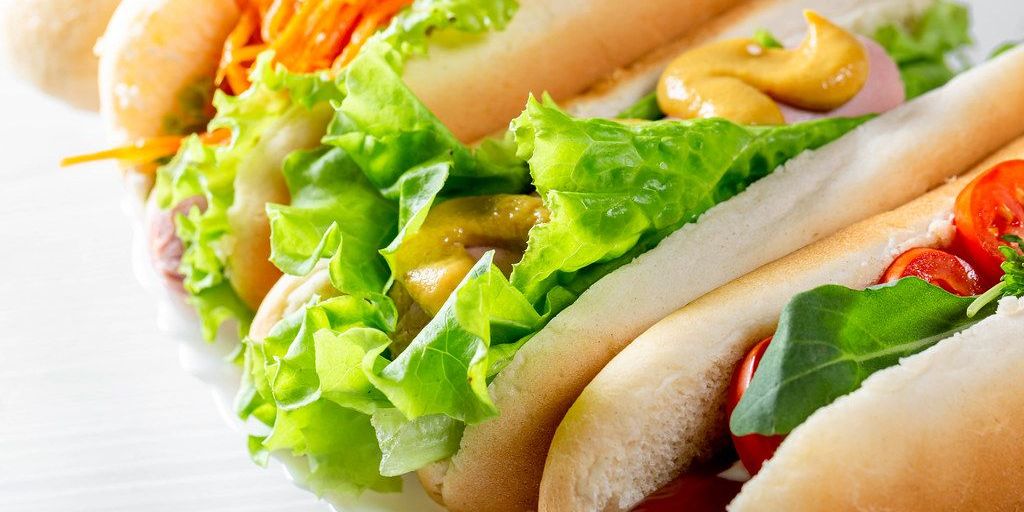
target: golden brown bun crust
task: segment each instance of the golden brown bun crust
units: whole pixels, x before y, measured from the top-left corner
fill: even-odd
[[[100,55],[99,88],[101,110],[113,143],[124,143],[165,133],[165,128],[175,124],[175,119],[191,116],[181,116],[181,94],[187,89],[197,87],[212,87],[212,78],[219,60],[224,40],[238,18],[238,9],[234,0],[123,0],[117,9],[97,49]]]
[[[893,211],[868,219],[721,287],[672,314],[641,335],[606,366],[581,395],[560,424],[549,453],[541,491],[541,510],[626,510],[714,449],[725,434],[724,395],[735,364],[755,342],[773,332],[781,310],[793,295],[828,282],[859,288],[874,283],[897,254],[912,247],[942,244],[950,236],[949,221],[955,197],[970,178],[1001,160],[1024,157],[1024,138],[1020,138],[976,167],[972,172]]]
[[[522,111],[528,95],[548,92],[557,100],[568,99],[596,83],[611,71],[634,61],[648,52],[702,24],[741,0],[520,0],[519,10],[506,30],[489,34],[477,44],[460,47],[432,46],[428,58],[411,61],[406,69],[406,80],[417,94],[461,140],[473,141],[503,128]]]
[[[1005,299],[998,313],[964,332],[867,379],[860,389],[819,410],[790,434],[771,461],[743,489],[729,511],[859,511],[863,510],[934,511],[982,510],[989,511],[1024,511],[1024,395],[1021,391],[1024,368],[1024,300]]]
[[[14,72],[48,94],[61,99],[78,108],[96,110],[99,105],[97,81],[98,61],[92,50],[120,0],[8,0],[0,13],[3,19],[0,23],[0,43],[6,50],[8,62]]]

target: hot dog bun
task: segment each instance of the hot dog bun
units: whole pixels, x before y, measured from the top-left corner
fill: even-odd
[[[97,81],[98,61],[93,49],[120,0],[9,0],[0,11],[0,34],[9,65],[13,71],[43,91],[81,109],[96,110],[99,104]]]
[[[1024,509],[1024,398],[1019,385],[1024,376],[1024,300],[1008,298],[1001,303],[999,312],[969,329],[868,378],[858,390],[815,412],[807,421],[794,430],[757,476],[747,484],[728,510],[735,512],[787,510],[820,511],[896,510],[905,511],[968,510],[1013,511]]]
[[[99,90],[101,110],[112,144],[123,144],[169,132],[168,128],[179,124],[179,119],[193,117],[182,111],[182,95],[188,88],[213,89],[212,78],[219,59],[224,40],[240,15],[235,0],[123,0],[115,12],[99,46]]]
[[[724,397],[734,366],[752,345],[773,331],[783,306],[796,294],[827,282],[860,288],[874,283],[896,255],[910,248],[947,244],[952,235],[951,210],[957,194],[972,177],[1002,160],[1024,157],[1024,138],[1020,138],[978,165],[972,172],[899,208],[860,223],[719,288],[669,316],[637,338],[601,371],[577,400],[560,425],[549,451],[541,492],[541,511],[582,510],[626,510],[715,449],[726,433]],[[892,162],[903,172],[910,160],[910,155],[902,162]],[[936,149],[943,143],[921,142]],[[848,428],[861,428],[862,418]],[[765,510],[793,510],[786,507]]]
[[[1024,50],[1018,50],[964,74],[943,88],[873,120],[822,149],[799,156],[740,195],[710,210],[696,223],[685,226],[638,259],[600,280],[528,342],[489,387],[500,414],[496,419],[466,427],[460,449],[443,472],[434,468],[426,479],[428,488],[441,489],[444,504],[455,510],[519,510],[535,508],[547,447],[563,415],[586,385],[613,356],[654,323],[680,307],[738,277],[851,224],[906,203],[959,172],[1024,132],[1024,86],[1004,79],[1024,73]],[[617,498],[601,497],[600,505],[612,507]],[[602,486],[600,476],[589,481]]]
[[[454,44],[435,43],[425,57],[415,58],[406,65],[406,80],[417,94],[462,140],[472,141],[502,128],[520,112],[529,93],[549,91],[560,99],[579,93],[614,69],[630,63],[652,49],[692,29],[740,0],[651,0],[625,3],[615,0],[520,0],[519,10],[507,28]],[[116,141],[160,134],[164,118],[175,114],[182,89],[212,75],[224,40],[239,14],[233,0],[126,0],[107,31],[101,55],[100,89],[104,113]]]

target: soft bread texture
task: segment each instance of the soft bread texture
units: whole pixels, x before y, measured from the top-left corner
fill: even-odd
[[[275,325],[287,315],[302,308],[312,297],[317,296],[324,298],[332,296],[337,293],[330,281],[329,272],[325,263],[320,263],[311,274],[302,277],[287,275],[280,278],[267,294],[255,315],[249,331],[249,336],[253,339],[258,341],[263,340]]]
[[[92,50],[105,28],[120,0],[9,0],[0,7],[0,42],[6,54],[6,61],[15,74],[27,80],[43,91],[81,109],[95,110],[99,107],[97,80],[98,61]]]
[[[761,511],[957,511],[962,510],[1017,511],[1024,509],[1024,393],[1020,393],[1024,372],[1024,300],[1009,298],[1002,300],[998,313],[965,331],[868,378],[858,390],[821,409],[791,433],[775,455],[747,485],[728,509],[734,512]]]
[[[612,70],[629,63],[660,45],[679,36],[741,0],[649,0],[625,3],[618,0],[520,0],[518,12],[506,30],[473,37],[438,37],[427,55],[408,62],[404,78],[432,111],[463,141],[472,141],[501,129],[521,111],[528,94],[547,91],[563,100],[593,85]],[[100,86],[103,108],[115,140],[122,141],[159,134],[165,117],[174,114],[179,93],[203,77],[211,78],[225,37],[239,14],[232,0],[125,0],[104,39],[101,61]]]
[[[9,0],[0,9],[0,44],[6,52],[6,61],[15,74],[28,81],[43,91],[81,109],[95,110],[99,107],[97,80],[98,59],[93,52],[93,47],[105,28],[120,0]]]
[[[697,27],[741,0],[647,0],[637,1],[607,0],[519,0],[519,10],[506,30],[488,34],[473,44],[453,45],[433,44],[426,59],[413,60],[406,67],[405,78],[417,95],[462,140],[473,141],[499,130],[520,113],[529,94],[549,93],[557,100],[567,100],[595,84],[613,70],[631,63],[652,50]]]
[[[1024,49],[1018,49],[960,76],[945,87],[871,121],[833,144],[797,157],[738,196],[710,210],[698,222],[683,227],[652,250],[598,282],[526,344],[489,387],[500,414],[496,419],[467,427],[458,453],[452,458],[441,483],[431,482],[430,487],[441,488],[445,505],[455,510],[527,510],[536,506],[547,448],[560,420],[574,400],[601,368],[634,338],[666,315],[719,286],[853,223],[898,206],[931,189],[1024,132],[1024,83],[1005,79],[1010,76],[1024,76]],[[637,494],[613,500],[628,503]]]
[[[235,0],[123,0],[117,9],[97,49],[99,56],[99,89],[101,110],[112,144],[133,143],[136,139],[164,134],[169,119],[179,115],[181,107],[180,97],[184,90],[205,84],[212,88],[212,78],[220,57],[223,42],[239,16]]]
[[[768,28],[786,44],[797,44],[806,32],[806,24],[801,12],[805,9],[813,9],[842,26],[869,37],[882,24],[909,20],[934,3],[934,0],[754,0],[726,12],[670,44],[665,45],[629,66],[619,70],[597,84],[585,93],[573,99],[564,107],[572,114],[581,117],[613,117],[655,89],[662,72],[679,55],[687,49],[720,39],[750,37],[757,29]]]
[[[1024,137],[982,162],[973,171],[893,211],[869,219],[723,286],[665,318],[640,336],[607,365],[579,397],[559,427],[549,451],[541,492],[541,511],[626,510],[696,462],[710,453],[726,433],[724,397],[734,366],[752,345],[773,332],[782,309],[794,294],[828,283],[862,288],[874,283],[898,254],[913,247],[946,245],[952,237],[951,210],[957,195],[969,179],[1002,160],[1024,157]],[[895,168],[915,172],[901,164]],[[764,510],[794,510],[784,507]]]
[[[267,137],[237,163],[238,173],[235,180],[235,198],[227,213],[231,236],[228,241],[227,257],[227,270],[232,287],[250,308],[256,309],[270,289],[281,275],[280,270],[268,259],[271,253],[270,226],[266,211],[267,203],[289,204],[290,195],[281,170],[285,158],[295,150],[317,148],[334,112],[328,104],[315,106],[311,116],[308,111],[295,111],[274,120],[274,125],[267,130]]]

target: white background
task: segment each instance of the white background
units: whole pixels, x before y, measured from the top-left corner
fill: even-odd
[[[249,463],[242,436],[227,427],[202,384],[179,369],[176,346],[157,331],[153,301],[134,280],[130,260],[130,223],[121,210],[122,186],[118,172],[105,166],[58,169],[59,157],[104,147],[99,121],[94,115],[73,110],[29,90],[0,69],[0,510],[7,512],[50,511],[325,511],[326,507],[309,494],[291,486],[278,470],[262,470]],[[1012,37],[1024,37],[1024,0],[977,0],[975,4],[975,32],[983,49]]]

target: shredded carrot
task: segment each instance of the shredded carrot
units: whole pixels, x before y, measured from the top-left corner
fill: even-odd
[[[241,13],[238,22],[225,40],[215,78],[215,85],[231,94],[240,94],[250,87],[249,73],[259,54],[269,49],[274,51],[274,60],[294,72],[310,72],[326,70],[338,73],[356,56],[367,40],[414,0],[235,0]],[[133,165],[137,169],[156,169],[151,163],[176,154],[184,138],[176,135],[149,138],[128,146],[62,159],[61,165],[66,166],[106,159],[116,159]],[[201,135],[206,144],[220,144],[229,136],[224,129]]]
[[[60,165],[64,167],[104,160],[115,159],[127,164],[138,165],[151,163],[162,158],[170,157],[177,153],[183,141],[183,137],[177,136],[158,136],[142,140],[130,145],[77,156],[68,157],[61,160]],[[201,141],[207,145],[219,145],[229,140],[231,135],[230,131],[226,129],[219,129],[212,132],[207,132],[200,135]]]
[[[272,41],[278,36],[291,18],[295,11],[296,4],[294,0],[274,0],[270,5],[267,10],[261,32],[262,41]]]
[[[225,45],[217,75],[217,85],[236,95],[249,87],[248,73],[255,61],[256,55],[265,49],[274,50],[275,61],[296,72],[310,72],[329,69],[338,72],[354,58],[368,39],[402,9],[411,4],[413,0],[239,0],[243,15]]]

